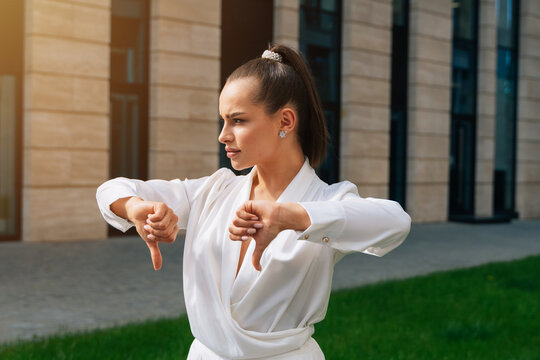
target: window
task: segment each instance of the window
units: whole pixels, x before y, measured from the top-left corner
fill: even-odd
[[[148,50],[149,2],[144,0],[112,0],[110,68],[111,69],[110,84],[111,120],[111,144],[110,177],[122,176],[141,179],[147,179],[148,135]]]
[[[313,73],[324,111],[330,136],[330,141],[325,162],[316,170],[321,179],[329,183],[333,183],[339,181],[339,144],[341,97],[340,91],[341,83],[341,11],[342,5],[340,0],[302,0],[300,8],[300,50],[306,57]]]
[[[503,216],[516,217],[514,205],[515,185],[516,137],[516,106],[517,84],[518,40],[518,24],[519,4],[518,0],[496,0],[497,29],[497,71],[495,149],[494,188],[494,214]]]
[[[472,216],[474,212],[475,170],[476,148],[476,106],[477,72],[477,49],[478,3],[474,0],[453,0],[452,75],[451,129],[450,160],[450,176],[449,209],[450,220],[458,220],[463,216]]]
[[[405,208],[406,184],[407,140],[407,99],[408,77],[408,47],[409,25],[409,0],[393,0],[392,48],[391,79],[391,117],[390,150],[389,193],[390,199],[397,201]]]
[[[22,113],[22,82],[24,58],[23,52],[24,6],[24,1],[1,1],[0,6],[0,48],[2,52],[0,59],[0,240],[11,240],[20,238],[21,220],[20,212],[21,206],[21,169],[22,143],[21,139]]]

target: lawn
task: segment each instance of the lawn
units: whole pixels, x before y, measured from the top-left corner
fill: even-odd
[[[540,256],[506,263],[496,263],[468,269],[445,272],[404,280],[387,282],[333,293],[326,319],[317,325],[314,336],[329,359],[540,359]],[[185,359],[192,338],[186,317],[180,317],[79,334],[56,336],[44,339],[0,346],[0,359]]]

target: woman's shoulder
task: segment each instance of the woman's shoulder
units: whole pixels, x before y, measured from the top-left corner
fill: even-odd
[[[347,180],[341,181],[336,183],[328,184],[320,179],[318,177],[317,187],[319,188],[319,192],[321,196],[321,200],[325,200],[338,199],[343,198],[346,194],[358,196],[358,187],[353,183]]]

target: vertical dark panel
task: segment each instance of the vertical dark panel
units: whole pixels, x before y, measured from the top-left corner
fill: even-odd
[[[221,52],[221,87],[225,84],[227,77],[238,67],[244,63],[256,57],[260,56],[272,41],[273,35],[273,0],[228,0],[222,2],[222,13]],[[230,162],[224,151],[224,146],[220,145],[220,166],[225,166],[231,168]]]
[[[149,55],[149,0],[112,0],[111,7],[111,42],[110,65],[110,112],[111,116],[110,139],[110,178],[122,176],[130,178],[147,179],[148,165],[148,104],[149,90],[148,77]],[[109,226],[109,235],[122,235],[122,233]]]
[[[515,210],[515,174],[516,152],[516,128],[517,120],[516,113],[518,72],[519,4],[519,0],[496,0],[497,29],[497,77],[496,100],[495,156],[494,179],[494,213],[500,216],[517,217]]]
[[[301,0],[300,5],[300,50],[305,55],[314,76],[324,111],[330,136],[330,141],[326,158],[322,165],[316,170],[321,179],[328,183],[333,183],[339,181],[339,158],[341,102],[341,43],[342,21],[342,2],[338,0]]]
[[[409,27],[409,0],[393,0],[392,48],[391,89],[391,110],[390,157],[389,180],[389,195],[390,199],[397,201],[405,208],[406,194],[406,174],[407,152],[407,100],[408,78],[408,49]]]
[[[476,108],[477,74],[478,22],[478,0],[453,0],[453,30],[452,53],[452,86],[451,119],[450,164],[449,220],[460,220],[463,216],[474,216],[475,167],[476,155]]]
[[[18,240],[21,236],[21,208],[22,166],[22,110],[24,59],[24,1],[0,1],[0,135],[0,240]]]

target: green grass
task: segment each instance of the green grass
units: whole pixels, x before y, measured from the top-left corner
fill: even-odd
[[[540,359],[540,256],[512,262],[491,264],[474,268],[440,273],[399,281],[392,281],[333,293],[326,319],[316,326],[315,338],[329,359]],[[0,359],[185,359],[192,338],[186,317],[156,321],[79,334],[54,336],[49,338],[0,346]]]

